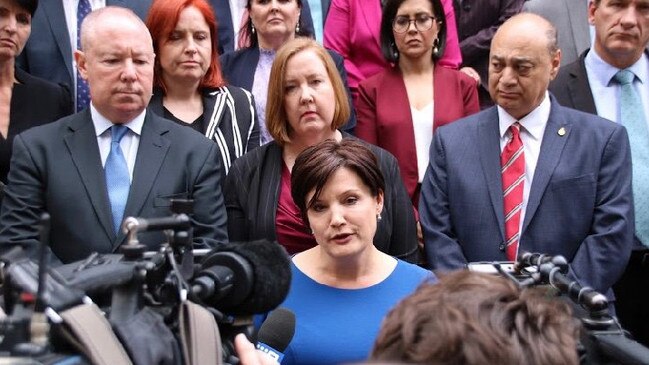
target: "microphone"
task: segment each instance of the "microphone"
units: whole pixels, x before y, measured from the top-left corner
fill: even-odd
[[[288,346],[294,336],[296,320],[295,315],[291,310],[281,307],[271,313],[261,326],[258,335],[258,340],[256,348],[267,354],[280,364],[284,356],[283,353]]]
[[[265,240],[257,240],[248,242],[220,244],[217,248],[208,253],[200,264],[200,269],[191,281],[191,295],[200,299],[203,303],[219,310],[235,315],[247,315],[267,312],[277,307],[284,301],[290,287],[291,277],[290,260],[284,248],[276,242]]]

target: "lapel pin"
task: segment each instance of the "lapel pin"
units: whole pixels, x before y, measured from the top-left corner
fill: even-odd
[[[562,127],[557,131],[559,132],[557,132],[559,136],[564,136],[566,133],[566,129],[563,127]]]

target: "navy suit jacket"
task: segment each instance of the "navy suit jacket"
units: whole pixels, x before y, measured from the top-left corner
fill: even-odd
[[[209,0],[209,2],[213,8],[217,20],[218,42],[218,53],[221,54],[232,52],[236,49],[237,41],[234,37],[234,27],[240,27],[239,23],[233,25],[229,1],[227,0]],[[314,29],[309,5],[307,0],[303,0],[301,12],[300,11],[301,25],[307,34],[314,34]]]
[[[52,123],[30,129],[15,138],[11,166],[0,217],[0,249],[4,250],[21,245],[31,254],[37,246],[39,236],[38,225],[40,215],[44,210],[51,215],[50,247],[57,258],[64,263],[80,260],[93,252],[114,253],[126,238],[124,234],[114,232],[105,178],[95,131],[88,108],[81,112]],[[226,215],[220,185],[220,166],[217,154],[217,145],[195,131],[147,112],[141,133],[129,195],[124,215],[148,218],[169,216],[170,198],[194,199],[194,211],[192,217],[195,244],[203,249],[227,240]],[[146,232],[139,234],[140,241],[150,250],[156,250],[165,239],[161,232]]]
[[[18,57],[17,62],[20,67],[32,75],[43,78],[51,82],[65,84],[72,92],[72,100],[74,104],[74,78],[72,52],[76,45],[71,45],[62,0],[41,1],[32,19],[32,31],[23,51]],[[140,18],[145,19],[152,0],[106,0],[106,5],[125,7],[134,11]]]
[[[248,90],[252,90],[255,71],[256,70],[260,55],[258,46],[238,50],[238,51],[225,54],[220,57],[220,61],[223,74],[228,83]],[[327,50],[334,62],[340,75],[347,92],[348,100],[351,113],[349,120],[341,129],[352,134],[356,124],[356,116],[347,81],[347,74],[344,67],[344,59],[336,52],[331,50]]]
[[[602,118],[563,107],[552,98],[550,115],[545,131],[529,196],[521,234],[519,252],[535,252],[565,256],[570,262],[570,275],[581,283],[605,294],[622,274],[629,258],[633,242],[634,222],[631,183],[631,158],[628,138],[625,128]],[[428,259],[433,269],[448,270],[464,268],[468,262],[485,261],[507,261],[505,251],[503,201],[501,177],[498,113],[495,106],[482,112],[439,128],[435,134],[428,170],[423,182],[419,210]]]

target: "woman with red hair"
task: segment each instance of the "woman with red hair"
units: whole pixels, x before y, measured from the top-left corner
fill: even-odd
[[[225,177],[234,160],[259,145],[259,132],[253,98],[250,92],[240,88],[227,85],[222,75],[216,46],[217,32],[215,16],[211,7],[205,0],[154,0],[151,6],[146,23],[152,36],[156,57],[155,61],[154,94],[149,105],[149,110],[178,123],[193,128],[218,144]]]

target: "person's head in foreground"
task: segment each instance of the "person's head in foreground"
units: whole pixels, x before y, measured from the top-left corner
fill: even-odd
[[[467,271],[459,271],[440,277],[436,285],[422,284],[414,293],[403,300],[389,313],[384,321],[370,357],[372,361],[438,364],[519,364],[536,365],[559,364],[578,364],[577,344],[579,332],[579,322],[573,316],[569,305],[538,288],[519,289],[513,282],[503,277]]]

